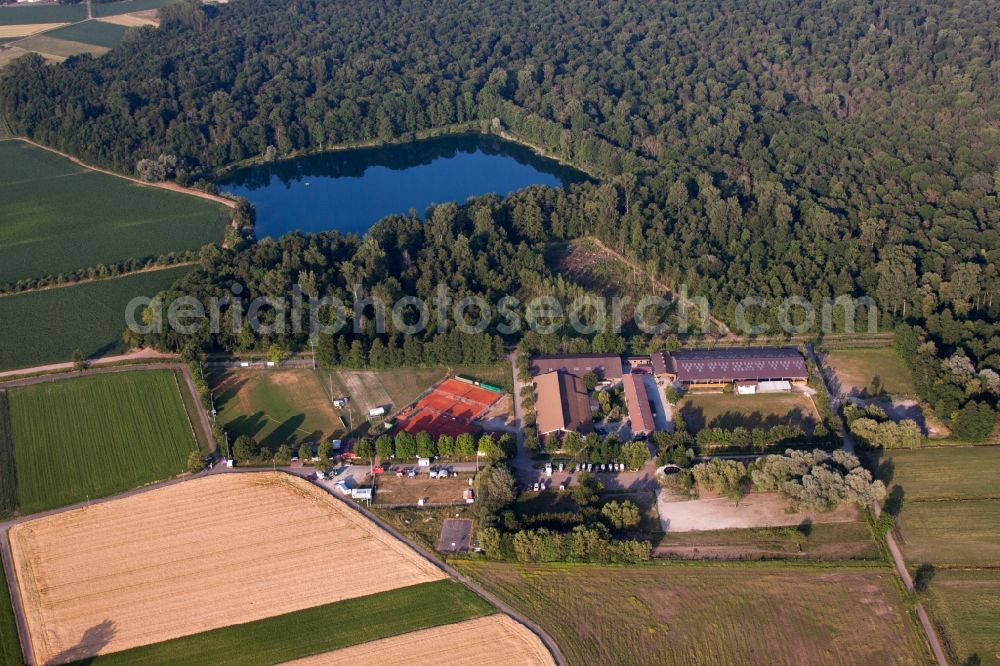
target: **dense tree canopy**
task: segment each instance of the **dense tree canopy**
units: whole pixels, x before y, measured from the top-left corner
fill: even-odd
[[[533,189],[504,200],[437,209],[423,230],[414,218],[386,221],[365,242],[332,234],[262,243],[206,258],[207,275],[181,288],[198,291],[238,273],[258,293],[290,286],[342,290],[359,280],[372,290],[424,292],[439,279],[483,293],[570,289],[542,265],[542,248],[551,241],[593,235],[663,280],[708,298],[716,315],[733,326],[739,301],[751,295],[767,302],[748,313],[751,320],[773,322],[779,300],[793,295],[814,303],[835,296],[871,296],[881,308],[883,326],[910,319],[940,333],[949,352],[973,339],[983,351],[966,351],[980,359],[997,356],[996,335],[969,335],[965,321],[992,327],[999,307],[997,265],[1000,254],[1000,110],[995,7],[990,0],[811,1],[769,0],[762,4],[566,0],[433,1],[236,0],[218,9],[187,2],[165,8],[160,30],[142,29],[102,58],[76,57],[54,67],[31,55],[12,63],[0,77],[0,112],[15,131],[125,173],[169,163],[182,181],[240,162],[352,142],[402,140],[417,131],[463,123],[492,131],[499,128],[602,176],[604,182],[558,191]],[[327,358],[379,364],[394,352],[345,339]],[[484,359],[497,348],[460,349],[442,338],[441,351]],[[213,340],[231,350],[250,340]],[[979,362],[974,371],[997,370],[997,363]]]

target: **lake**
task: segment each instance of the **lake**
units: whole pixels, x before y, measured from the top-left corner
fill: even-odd
[[[528,148],[490,136],[475,134],[464,134],[439,137],[405,144],[330,152],[236,170],[216,182],[221,190],[245,197],[256,206],[258,237],[278,237],[290,231],[314,232],[334,229],[362,234],[380,219],[392,214],[407,214],[412,207],[422,216],[428,206],[453,201],[461,203],[472,196],[494,193],[503,195],[536,184],[557,187],[589,179],[583,173],[537,155]]]

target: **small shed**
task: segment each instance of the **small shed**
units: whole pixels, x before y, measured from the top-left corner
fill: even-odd
[[[369,500],[373,499],[373,489],[370,487],[352,488],[351,494],[354,499]]]
[[[430,465],[430,458],[418,458],[418,466],[421,467],[429,467]]]
[[[735,381],[735,388],[738,395],[752,395],[757,393],[758,389],[758,382],[754,381]]]

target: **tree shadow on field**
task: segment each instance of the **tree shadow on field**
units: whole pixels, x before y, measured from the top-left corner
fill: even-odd
[[[292,447],[300,441],[311,441],[306,437],[302,437],[303,433],[298,430],[305,420],[305,414],[297,414],[280,423],[262,442],[266,446],[270,449],[275,450],[282,444],[287,444]]]
[[[268,425],[268,420],[264,412],[260,411],[250,416],[239,416],[225,424],[226,429],[237,435],[246,435],[256,438],[259,433]]]
[[[116,633],[116,624],[111,620],[105,620],[99,624],[86,630],[77,645],[67,649],[53,657],[49,663],[61,664],[65,663],[82,664],[86,665],[94,662],[96,654],[100,652],[109,643]]]

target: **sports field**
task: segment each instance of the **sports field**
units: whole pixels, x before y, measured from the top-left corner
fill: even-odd
[[[950,447],[878,452],[879,475],[890,489],[897,484],[903,489],[905,502],[933,499],[957,499],[1000,498],[1000,446],[978,446],[974,447]]]
[[[93,658],[92,664],[103,666],[144,666],[148,664],[175,664],[187,666],[267,666],[440,625],[445,625],[494,613],[495,609],[466,588],[451,580],[439,580],[368,595],[239,625],[230,626],[160,643]]]
[[[954,664],[972,664],[971,657],[977,656],[983,666],[1000,666],[1000,571],[975,571],[941,570],[935,573],[928,603],[929,608],[938,625],[943,631],[946,646]]]
[[[250,435],[272,450],[283,444],[313,443],[345,434],[338,409],[333,408],[329,385],[325,385],[319,372],[306,369],[283,370],[230,371],[216,374],[210,377],[219,417],[230,436]]]
[[[8,588],[5,576],[4,568],[0,565],[0,666],[22,666],[24,662],[20,646],[15,619],[13,612]]]
[[[396,636],[290,662],[289,666],[352,666],[359,663],[392,663],[399,660],[399,655],[406,654],[405,663],[414,666],[430,666],[441,664],[441,655],[448,655],[447,663],[451,666],[479,666],[489,664],[517,664],[521,666],[539,666],[555,664],[552,657],[540,639],[529,630],[506,615],[497,614],[491,616],[433,628]]]
[[[281,473],[219,474],[16,525],[9,532],[32,643],[39,661],[46,663],[67,651],[76,659],[128,649],[384,591],[446,578],[443,572],[340,501],[305,480]]]
[[[820,420],[808,396],[795,392],[751,395],[719,394],[689,394],[680,402],[683,417],[692,433],[708,427],[719,427],[730,429],[738,427],[752,428],[769,428],[778,425],[800,425],[807,433]]]
[[[118,25],[111,23],[93,20],[88,20],[51,31],[46,35],[53,38],[94,45],[111,49],[121,43],[127,29],[125,26]]]
[[[20,513],[32,513],[113,494],[157,480],[166,479],[183,471],[189,454],[196,446],[191,423],[185,411],[174,371],[156,370],[89,376],[44,383],[8,390],[8,397]]]
[[[195,249],[223,239],[230,211],[221,204],[176,192],[140,185],[120,178],[81,167],[60,156],[19,141],[0,141],[0,216],[5,222],[0,228],[0,283],[15,282],[19,279],[46,276],[130,258],[155,257],[169,252]]]
[[[849,349],[839,349],[828,351],[823,362],[832,372],[835,384],[834,388],[844,395],[866,396],[875,393],[874,389],[880,389],[889,395],[900,396],[910,396],[915,394],[911,373],[896,351],[891,346],[881,348]]]
[[[927,501],[904,503],[898,525],[903,537],[900,546],[908,563],[915,567],[925,563],[939,565],[1000,566],[1000,499],[989,500]]]
[[[88,356],[100,356],[127,351],[121,337],[125,327],[125,312],[127,304],[137,296],[152,297],[192,270],[188,265],[61,288],[0,297],[0,370],[69,361],[74,350],[79,348]]]
[[[521,565],[458,561],[458,568],[543,627],[556,641],[570,664],[840,664],[926,664],[922,641],[900,600],[892,571],[841,567],[835,569],[770,565],[657,564],[631,568],[572,565]]]

